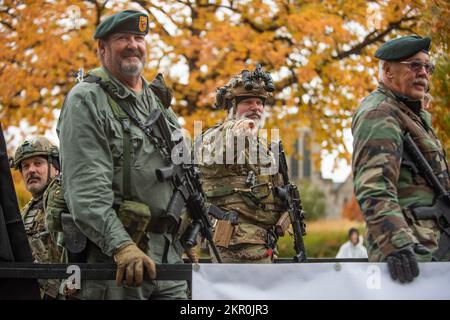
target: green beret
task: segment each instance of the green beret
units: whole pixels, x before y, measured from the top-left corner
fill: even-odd
[[[148,32],[148,16],[140,11],[131,10],[127,10],[112,15],[108,17],[99,24],[95,30],[94,39],[100,39],[104,38],[110,34],[117,32],[129,33],[142,35],[146,35]]]
[[[381,59],[381,60],[392,61],[403,59],[410,57],[421,51],[428,53],[430,49],[431,43],[431,38],[427,37],[423,38],[419,36],[406,36],[390,40],[382,45],[375,53],[375,57]]]

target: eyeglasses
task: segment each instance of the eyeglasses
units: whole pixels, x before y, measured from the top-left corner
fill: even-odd
[[[426,72],[431,75],[434,72],[435,68],[434,64],[430,63],[427,63],[419,61],[403,61],[399,63],[407,65],[413,72],[418,72],[423,68],[421,67],[425,67]]]

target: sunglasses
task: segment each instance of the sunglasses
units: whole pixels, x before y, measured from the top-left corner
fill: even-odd
[[[407,65],[413,72],[418,72],[424,67],[427,73],[430,75],[435,71],[435,65],[431,63],[427,63],[419,61],[403,61],[399,63]]]

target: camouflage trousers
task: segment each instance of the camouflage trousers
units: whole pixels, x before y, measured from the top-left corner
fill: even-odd
[[[40,289],[41,299],[60,299],[61,297],[59,293],[59,290],[61,281],[58,279],[39,279],[38,281]]]
[[[220,247],[219,245],[218,250],[224,263],[273,263],[273,254],[270,253],[265,245],[257,244],[240,244],[238,245],[233,245],[228,248]],[[212,253],[213,262],[217,262],[215,259]]]
[[[95,300],[147,300],[180,299],[187,299],[187,293],[188,289],[186,281],[171,281],[167,280],[161,281],[144,281],[140,287],[132,287],[124,285],[118,288],[114,280],[81,280],[81,289],[70,297],[72,299]],[[166,239],[166,235],[151,235],[149,243],[149,248],[146,253],[154,260],[156,264],[161,264],[164,254],[166,243],[170,239]],[[103,254],[98,247],[90,243],[88,246],[88,253],[87,263],[113,263],[113,259]],[[169,245],[167,253],[167,261],[163,262],[172,264],[183,263],[181,245]]]

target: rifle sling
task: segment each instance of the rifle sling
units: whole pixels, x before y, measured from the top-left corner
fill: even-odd
[[[114,115],[122,125],[123,129],[123,163],[124,161],[123,170],[123,196],[124,200],[131,200],[131,132],[130,119],[139,128],[140,128],[155,146],[159,150],[161,150],[161,146],[157,138],[150,134],[149,130],[136,115],[132,114],[128,107],[123,103],[126,101],[118,96],[116,87],[109,81],[104,81],[101,77],[91,74],[89,74],[83,81],[90,83],[97,83],[105,92],[110,106]],[[157,98],[157,105],[159,101]]]

